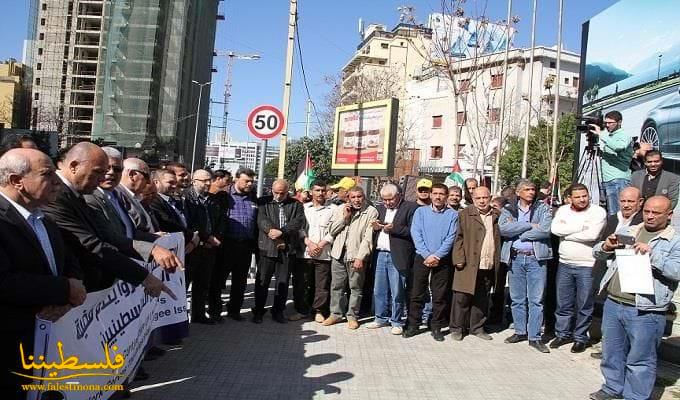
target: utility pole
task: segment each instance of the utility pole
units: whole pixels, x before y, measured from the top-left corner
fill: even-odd
[[[556,59],[556,87],[554,103],[552,140],[551,163],[551,169],[550,174],[551,182],[555,182],[555,177],[557,173],[557,157],[558,133],[559,111],[559,106],[561,70],[561,54],[562,42],[563,0],[559,0],[558,32],[557,52]]]
[[[291,88],[293,61],[294,43],[296,31],[297,15],[297,0],[290,0],[288,36],[288,40],[286,58],[286,63],[283,100],[283,107],[282,111],[284,115],[285,125],[281,134],[278,171],[278,179],[284,178],[285,162],[287,146],[287,136],[290,106]],[[266,154],[266,141],[263,141],[263,155]]]
[[[506,104],[506,89],[507,85],[508,63],[510,40],[511,25],[512,0],[508,0],[506,35],[506,45],[504,57],[504,67],[503,80],[500,122],[500,130],[497,143],[493,180],[492,185],[492,193],[495,194],[499,192],[499,169],[503,138],[503,133],[505,124]]]
[[[308,99],[307,104],[306,122],[305,129],[305,138],[308,138],[309,136],[310,121],[311,111],[312,104],[311,99]]]
[[[523,178],[527,178],[528,151],[528,147],[531,122],[531,113],[533,109],[532,101],[533,93],[534,63],[535,41],[536,16],[537,14],[537,0],[533,0],[532,15],[531,45],[530,60],[529,64],[530,66],[530,71],[528,100],[527,123],[524,137],[523,152],[521,176]],[[536,118],[540,118],[539,114]]]
[[[200,116],[200,111],[202,95],[202,91],[204,86],[213,84],[210,82],[200,83],[192,79],[192,83],[193,83],[199,86],[199,95],[196,114],[195,129],[194,135],[192,155],[191,168],[191,172],[193,175],[195,164],[197,138],[198,128]]]

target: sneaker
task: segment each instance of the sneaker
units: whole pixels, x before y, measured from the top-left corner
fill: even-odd
[[[381,328],[387,326],[387,324],[385,324],[375,321],[373,321],[369,323],[364,326],[368,329],[376,329]]]
[[[324,322],[325,318],[322,313],[317,313],[314,318],[315,322],[320,323],[320,324]]]
[[[335,324],[341,321],[341,318],[333,315],[330,316],[322,322],[322,325],[325,326],[330,326]]]
[[[403,331],[403,328],[400,326],[393,326],[390,331],[391,334],[394,335],[402,335]]]
[[[504,340],[505,343],[512,344],[521,342],[529,340],[527,335],[523,335],[513,334],[513,335],[509,337]]]
[[[355,330],[359,328],[359,326],[360,326],[358,321],[354,319],[349,319],[348,322],[348,328],[352,330]]]
[[[298,321],[303,319],[306,318],[306,315],[304,315],[298,312],[295,312],[295,313],[287,317],[289,318],[286,318],[290,321]]]
[[[623,399],[623,397],[615,395],[612,395],[602,390],[597,390],[599,391],[590,394],[589,397],[590,400],[606,400]]]
[[[550,353],[550,351],[548,347],[540,340],[530,340],[529,342],[529,346],[537,350],[542,353]]]

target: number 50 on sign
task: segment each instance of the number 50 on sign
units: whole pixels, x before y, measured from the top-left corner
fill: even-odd
[[[256,137],[265,140],[271,139],[279,135],[285,126],[285,122],[283,114],[278,108],[270,105],[262,105],[253,109],[249,114],[247,120],[248,130]]]

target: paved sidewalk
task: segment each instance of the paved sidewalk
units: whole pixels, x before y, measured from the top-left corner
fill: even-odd
[[[428,332],[409,339],[389,335],[389,327],[371,331],[363,326],[355,331],[348,330],[345,323],[329,327],[308,321],[293,322],[283,325],[273,322],[268,313],[260,326],[249,321],[252,314],[243,312],[248,321],[237,322],[230,320],[215,326],[192,325],[190,336],[181,348],[172,349],[162,358],[143,364],[152,377],[147,381],[135,383],[134,400],[197,399],[292,399],[334,398],[343,399],[431,399],[464,400],[487,399],[509,400],[584,399],[602,383],[598,361],[590,357],[590,351],[580,354],[571,354],[568,345],[549,354],[542,354],[528,347],[527,342],[511,345],[503,343],[510,331],[493,334],[494,341],[484,341],[470,336],[461,342],[454,342],[447,336],[444,342],[435,342]]]

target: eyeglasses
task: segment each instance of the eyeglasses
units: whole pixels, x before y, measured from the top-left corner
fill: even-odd
[[[148,180],[149,178],[149,174],[143,171],[137,170],[132,170],[133,172],[141,174],[144,178]]]

